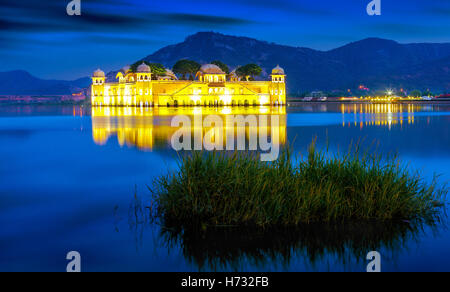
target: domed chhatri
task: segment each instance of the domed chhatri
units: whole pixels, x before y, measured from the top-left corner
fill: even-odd
[[[280,83],[285,84],[286,75],[284,69],[277,65],[272,71],[271,78],[272,76],[272,83],[277,84],[275,83]]]
[[[286,86],[285,81],[286,77],[284,69],[279,66],[273,69],[269,80],[248,80],[242,76],[240,71],[235,70],[228,74],[218,66],[214,64],[205,64],[198,69],[197,74],[193,76],[192,67],[188,68],[190,76],[189,80],[179,80],[174,72],[168,69],[164,70],[153,70],[146,62],[139,62],[136,71],[127,66],[118,71],[116,77],[117,81],[107,81],[103,71],[97,70],[92,78],[91,99],[92,106],[134,106],[141,107],[164,106],[282,106],[286,104]]]
[[[143,62],[142,64],[137,67],[137,73],[151,73],[151,70],[150,66],[149,66]]]
[[[100,70],[102,69],[98,69],[93,73],[93,77],[97,77],[100,78],[105,77],[105,75],[104,71]]]
[[[129,65],[124,66],[121,70],[122,72],[126,74],[130,72],[131,68]]]
[[[164,70],[166,71],[166,76],[170,77],[172,80],[178,80],[178,79],[172,70],[168,69]]]
[[[272,71],[272,75],[285,75],[285,72],[283,68],[281,68],[278,64],[277,67],[275,67]]]
[[[212,64],[205,64],[200,68],[200,72],[204,74],[226,74],[221,68],[216,65]]]
[[[226,82],[226,74],[221,68],[216,65],[212,64],[206,64],[202,66],[201,67],[197,73],[197,77],[198,77],[200,82],[217,83],[222,83]]]
[[[229,77],[231,82],[239,82],[240,80],[240,78],[236,72],[236,69],[234,70],[231,72],[230,71]]]

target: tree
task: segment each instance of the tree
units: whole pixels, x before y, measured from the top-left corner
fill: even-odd
[[[230,74],[229,66],[224,63],[218,60],[214,60],[216,61],[211,62],[211,64],[217,65],[220,69],[228,75],[229,74]]]
[[[429,89],[425,91],[422,93],[422,96],[434,96],[434,95]]]
[[[421,95],[421,91],[417,90],[412,91],[410,94],[412,97],[420,97]]]
[[[191,79],[194,78],[201,66],[200,64],[194,61],[189,60],[185,59],[182,59],[175,63],[174,67],[173,68],[173,72],[182,76],[181,80],[186,80],[186,75],[190,75]]]
[[[240,67],[236,70],[236,74],[242,78],[245,78],[248,82],[251,76],[254,79],[262,73],[262,68],[259,66],[255,64],[247,64],[246,66]]]
[[[164,66],[164,65],[157,63],[152,63],[145,61],[143,62],[151,68],[152,76],[153,79],[157,79],[158,76],[165,76],[166,74],[166,69]],[[130,70],[131,72],[135,72],[137,71],[137,67],[142,64],[142,61],[138,61],[130,66]]]

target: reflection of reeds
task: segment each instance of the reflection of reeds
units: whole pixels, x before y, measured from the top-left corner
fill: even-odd
[[[166,246],[176,248],[180,246],[186,259],[201,270],[240,270],[242,266],[250,264],[255,267],[263,268],[269,264],[273,268],[288,267],[292,260],[301,259],[313,266],[320,261],[335,258],[344,265],[354,262],[364,261],[368,252],[374,250],[395,253],[407,247],[407,242],[420,236],[421,231],[426,224],[418,220],[411,222],[391,222],[387,223],[373,222],[348,223],[344,224],[301,224],[295,227],[259,228],[209,228],[205,230],[191,229],[185,229],[178,226],[171,227],[167,226],[162,228],[161,236]],[[433,226],[433,222],[427,222]]]
[[[295,226],[302,223],[323,222],[336,222],[364,220],[388,221],[397,220],[432,219],[441,212],[443,196],[447,189],[437,189],[435,182],[428,186],[418,174],[413,175],[402,166],[396,157],[384,157],[368,152],[361,152],[358,146],[352,147],[346,155],[336,155],[317,151],[313,142],[306,158],[297,160],[293,159],[289,150],[284,151],[278,160],[272,163],[261,162],[258,156],[252,153],[227,155],[222,153],[202,153],[196,152],[181,159],[179,171],[159,178],[155,181],[154,190],[155,209],[152,216],[162,222],[178,222],[180,226],[190,228],[194,226],[257,226],[261,227],[278,226]]]
[[[258,268],[278,270],[288,268],[292,262],[300,260],[305,266],[314,268],[318,263],[325,263],[331,260],[345,268],[353,263],[363,263],[368,252],[374,250],[382,252],[385,257],[393,256],[407,248],[411,241],[418,241],[425,233],[424,229],[429,228],[435,232],[440,228],[445,226],[442,222],[445,214],[440,214],[428,219],[403,220],[346,222],[297,224],[297,226],[271,226],[264,228],[254,226],[240,227],[224,226],[218,227],[188,226],[175,222],[166,222],[158,228],[159,238],[154,238],[156,242],[170,250],[181,250],[186,260],[197,267],[200,271],[241,270],[247,266]],[[134,232],[137,249],[144,244],[143,240],[144,230],[151,226],[158,227],[154,221],[155,217],[149,216],[154,201],[144,202],[136,194],[130,206],[129,218],[130,230]]]

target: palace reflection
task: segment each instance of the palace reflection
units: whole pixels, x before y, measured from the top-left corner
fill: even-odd
[[[190,117],[192,122],[191,127],[191,132],[198,131],[200,126],[203,138],[213,127],[204,127],[202,123],[195,123],[195,117],[201,117],[203,121],[209,116],[214,115],[222,118],[224,122],[220,128],[223,132],[224,146],[226,143],[226,133],[234,130],[236,138],[237,124],[234,129],[228,129],[225,121],[227,116],[236,115],[241,115],[245,117],[252,115],[258,116],[267,115],[267,125],[260,124],[256,127],[250,127],[246,124],[245,131],[246,146],[248,146],[249,137],[255,136],[259,137],[261,132],[266,133],[270,139],[278,134],[280,145],[284,145],[287,139],[286,122],[286,109],[283,107],[244,107],[240,108],[222,107],[214,107],[210,108],[200,107],[157,107],[151,108],[129,107],[94,107],[91,109],[92,121],[92,132],[94,142],[99,145],[104,145],[115,135],[120,146],[136,147],[141,150],[148,151],[155,149],[171,149],[171,139],[175,132],[180,128],[171,126],[171,122],[174,117],[182,115]],[[278,127],[272,127],[270,116],[275,115],[279,117],[279,122]]]
[[[358,126],[361,128],[369,126],[385,126],[390,128],[395,125],[400,125],[401,127],[404,123],[413,124],[416,122],[414,114],[417,112],[429,110],[429,106],[426,106],[418,104],[406,104],[384,103],[380,104],[374,103],[361,103],[357,104],[341,104],[340,109],[342,116],[342,126],[345,127]]]

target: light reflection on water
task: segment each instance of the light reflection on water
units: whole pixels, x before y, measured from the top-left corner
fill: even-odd
[[[210,116],[216,116],[222,121],[222,125],[214,125],[221,133],[223,140],[221,144],[226,145],[228,135],[236,136],[238,131],[237,126],[229,127],[226,122],[228,116],[233,115],[241,115],[245,117],[252,115],[275,115],[279,117],[279,122],[277,127],[272,127],[269,118],[267,124],[263,126],[260,122],[254,127],[244,126],[246,145],[251,137],[258,138],[262,132],[267,133],[270,138],[273,135],[277,135],[279,144],[284,145],[286,141],[286,111],[284,107],[263,107],[233,108],[229,107],[217,108],[203,108],[199,107],[187,108],[132,108],[98,107],[92,109],[92,132],[95,143],[99,145],[105,145],[111,137],[116,137],[119,145],[135,146],[142,150],[151,150],[155,147],[160,148],[170,148],[172,136],[180,127],[171,127],[171,121],[173,117],[182,115],[188,116],[191,123],[190,128],[191,136],[194,137],[194,130],[201,131],[201,139],[214,127],[204,126],[205,120]],[[195,117],[200,117],[200,123],[195,118]]]
[[[331,104],[307,104],[285,108],[162,108],[143,110],[136,108],[103,108],[99,111],[80,107],[17,106],[0,107],[0,239],[2,250],[0,254],[0,270],[64,270],[67,250],[79,250],[85,260],[85,270],[195,271],[199,268],[229,270],[237,263],[240,270],[255,271],[365,270],[365,259],[360,257],[369,247],[380,248],[384,256],[383,271],[450,270],[450,232],[445,229],[424,228],[423,232],[411,232],[404,226],[392,229],[376,226],[370,236],[356,231],[335,233],[328,231],[318,234],[309,229],[300,233],[273,233],[279,240],[261,233],[253,234],[249,241],[229,231],[217,235],[214,231],[207,233],[205,242],[196,245],[196,234],[181,236],[164,233],[156,225],[140,226],[129,224],[128,209],[136,185],[140,196],[145,197],[148,193],[146,187],[154,177],[176,167],[176,153],[170,147],[170,137],[175,130],[169,125],[173,116],[182,114],[193,117],[201,112],[203,117],[210,115],[226,116],[236,114],[248,115],[273,114],[281,116],[279,131],[281,146],[288,143],[298,151],[303,151],[315,136],[323,146],[327,142],[335,148],[345,149],[350,142],[362,138],[380,141],[380,150],[384,152],[397,151],[402,159],[411,162],[411,167],[422,170],[427,178],[435,172],[443,174],[442,180],[450,180],[450,105],[408,104]],[[337,252],[340,242],[353,243],[360,256],[355,254],[344,261]],[[208,251],[219,253],[219,258],[209,258],[207,246],[214,248]],[[367,246],[357,243],[362,237],[372,239]],[[310,256],[317,256],[318,260],[310,261]],[[384,239],[383,235],[393,235]]]

